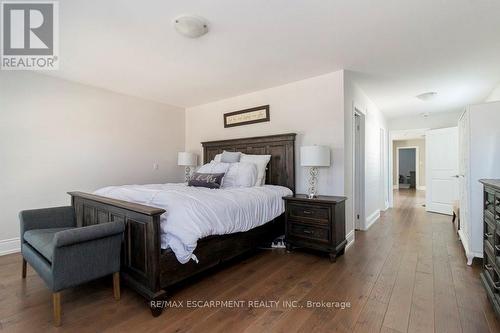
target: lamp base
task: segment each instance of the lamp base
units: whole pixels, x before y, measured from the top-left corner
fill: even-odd
[[[308,198],[311,199],[315,198],[317,195],[317,184],[318,168],[316,167],[311,167],[310,170],[309,186],[308,193]]]
[[[186,166],[185,169],[185,182],[188,183],[191,177],[191,168],[188,166]]]

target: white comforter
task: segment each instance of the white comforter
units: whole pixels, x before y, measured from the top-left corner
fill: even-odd
[[[183,184],[152,184],[150,185],[130,185],[105,187],[94,192],[95,194],[108,197],[142,204],[165,209],[166,213],[161,216],[161,247],[165,249],[170,247],[175,254],[179,262],[186,263],[191,259],[199,261],[193,253],[197,245],[197,241],[205,236],[226,234],[246,231],[269,222],[284,212],[283,196],[293,194],[287,187],[269,185],[245,188],[211,189],[196,187],[190,187]]]

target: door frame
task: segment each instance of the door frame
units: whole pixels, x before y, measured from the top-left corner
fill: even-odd
[[[352,178],[353,198],[354,196],[353,205],[353,212],[354,230],[363,230],[366,222],[365,219],[365,127],[366,115],[362,108],[353,103],[352,114],[352,143],[353,159],[352,172],[353,176]],[[359,116],[360,124],[360,136],[358,140],[356,138],[356,117]],[[356,143],[359,139],[359,146],[360,152],[358,158],[356,155]],[[358,166],[360,168],[359,175],[355,172]],[[359,218],[357,218],[357,209],[359,206]],[[360,188],[357,188],[358,184]]]
[[[412,129],[404,130],[398,129],[389,131],[388,148],[389,161],[388,162],[388,172],[389,180],[387,184],[389,196],[389,206],[390,208],[394,207],[394,182],[393,171],[394,173],[393,163],[395,158],[393,153],[394,147],[394,141],[401,140],[401,133],[403,133],[411,135],[415,135],[424,133],[431,128],[420,128],[416,129]],[[426,140],[425,136],[423,140]]]
[[[406,147],[397,147],[396,150],[397,150],[396,157],[396,173],[398,176],[398,184],[393,186],[393,187],[398,186],[398,190],[399,188],[399,158],[400,150],[403,149],[415,149],[415,162],[416,182],[415,186],[416,186],[415,190],[418,190],[419,186],[419,168],[420,164],[419,157],[419,147],[417,146],[408,146]]]

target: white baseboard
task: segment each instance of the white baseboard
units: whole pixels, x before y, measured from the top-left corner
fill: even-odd
[[[399,190],[399,185],[393,185],[393,189],[397,190],[398,188]]]
[[[475,257],[479,258],[483,258],[483,253],[481,252],[475,252],[470,250],[468,237],[467,236],[463,231],[464,230],[459,230],[458,233],[460,239],[463,245],[464,250],[467,260],[467,265],[472,265],[473,258]]]
[[[418,186],[417,189],[420,190],[424,190],[425,191],[426,190],[426,186]]]
[[[354,239],[355,230],[351,230],[346,236],[347,244],[345,248],[346,250],[352,245],[353,245],[355,238]]]
[[[366,231],[380,218],[380,210],[376,210],[376,211],[371,214],[371,215],[367,217],[363,228],[362,228],[359,230]]]
[[[10,239],[0,240],[0,256],[3,255],[20,252],[20,239],[18,238],[14,238]]]

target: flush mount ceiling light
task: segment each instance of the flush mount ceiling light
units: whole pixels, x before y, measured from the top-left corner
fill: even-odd
[[[177,32],[186,37],[191,38],[197,38],[202,36],[208,32],[208,24],[207,20],[202,17],[193,15],[183,15],[176,18],[173,23],[175,28]]]
[[[437,92],[425,92],[427,93],[423,93],[416,96],[419,99],[423,101],[429,101],[433,99],[437,96]]]

